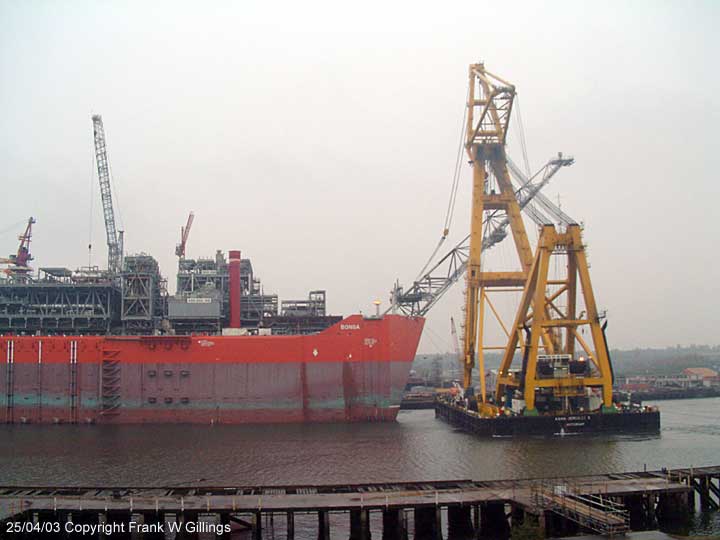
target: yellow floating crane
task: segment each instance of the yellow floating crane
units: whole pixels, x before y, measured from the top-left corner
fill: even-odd
[[[579,225],[538,191],[560,167],[572,164],[573,160],[562,156],[548,162],[543,180],[531,187],[533,179],[524,176],[506,155],[506,139],[516,93],[513,85],[486,70],[483,63],[470,65],[465,146],[473,171],[472,204],[466,282],[464,337],[462,355],[464,371],[463,380],[465,395],[483,416],[497,416],[502,405],[528,415],[537,414],[539,403],[543,412],[569,411],[588,408],[593,388],[601,389],[603,409],[612,412],[612,370],[600,316],[596,306]],[[497,243],[496,232],[504,229],[487,226],[500,217],[510,228],[519,264],[519,271],[483,272],[481,257],[484,248]],[[509,329],[504,325],[487,292],[509,290],[522,291],[522,297],[514,323]],[[503,349],[503,357],[493,401],[489,399],[485,379],[484,350]],[[508,337],[505,347],[486,347],[483,341],[486,303]],[[541,229],[537,252],[533,255],[521,214],[523,210]],[[549,258],[558,255],[567,256],[566,275],[562,280],[549,278]],[[479,370],[480,396],[475,399],[472,375],[476,357]],[[523,360],[521,370],[510,370],[518,349]],[[591,343],[587,343],[579,330],[586,326],[590,329]],[[521,179],[521,187],[516,189],[511,180],[510,172]],[[586,309],[578,317],[579,292]],[[576,342],[583,348],[583,356],[576,356]],[[553,219],[560,224],[561,231],[553,223]],[[548,220],[542,209],[553,218]]]
[[[506,154],[506,144],[516,93],[514,85],[485,69],[484,63],[469,65],[469,90],[460,149],[466,152],[473,171],[470,234],[446,254],[434,259],[448,235],[459,177],[457,164],[443,235],[430,258],[410,287],[393,286],[391,309],[413,316],[424,316],[463,274],[466,279],[463,334],[459,354],[463,372],[464,397],[471,408],[477,408],[482,416],[497,416],[506,405],[516,412],[534,413],[538,402],[542,411],[571,410],[599,406],[594,388],[601,388],[603,406],[611,410],[612,371],[590,281],[579,225],[540,191],[559,170],[574,163],[574,158],[558,154],[532,175],[526,175]],[[481,253],[506,239],[511,236],[518,263],[500,271],[485,271]],[[491,297],[504,292],[522,293],[522,300],[514,324],[505,324]],[[484,353],[489,350],[502,351],[503,361],[493,398],[486,387]],[[493,347],[484,342],[486,306],[489,316],[497,320],[507,340]],[[546,256],[568,254],[567,277],[562,280],[549,278]],[[523,214],[541,230],[541,241],[537,253],[533,253],[525,226]],[[511,369],[518,349],[524,360],[522,369]],[[479,395],[475,396],[473,371],[477,364],[479,371]],[[582,333],[586,324],[590,327],[591,343],[585,342]],[[582,357],[575,354],[578,342],[583,350]],[[581,295],[586,309],[577,307]],[[582,288],[576,287],[579,274]],[[581,310],[585,318],[575,316]],[[547,301],[539,302],[541,293]],[[524,331],[529,339],[521,339]]]

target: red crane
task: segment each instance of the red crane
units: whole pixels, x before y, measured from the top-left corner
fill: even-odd
[[[0,263],[11,265],[3,271],[12,278],[25,278],[32,269],[27,265],[33,258],[29,251],[32,232],[32,225],[37,222],[33,217],[29,217],[24,234],[18,236],[20,243],[16,254],[12,254],[7,258],[0,258]]]
[[[181,227],[181,238],[180,242],[176,247],[175,254],[182,259],[184,259],[185,255],[186,246],[189,234],[194,218],[194,213],[190,212],[186,225],[183,227]]]

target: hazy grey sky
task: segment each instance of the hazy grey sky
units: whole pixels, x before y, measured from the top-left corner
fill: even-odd
[[[89,234],[94,245],[93,264],[106,264],[103,224],[93,160],[91,113],[103,114],[127,251],[153,253],[174,290],[176,262],[174,247],[189,210],[197,213],[187,256],[211,256],[215,250],[239,248],[252,262],[266,289],[286,298],[304,297],[309,289],[326,288],[332,313],[370,311],[375,297],[386,302],[393,280],[412,281],[440,236],[452,175],[467,81],[467,64],[478,61],[517,86],[533,170],[559,150],[576,157],[576,165],[559,173],[547,191],[573,216],[584,221],[596,298],[609,315],[611,348],[719,342],[718,168],[720,3],[716,2],[315,2],[48,2],[0,0],[0,231],[32,215],[38,219],[33,240],[34,266],[85,266]],[[420,351],[450,350],[449,317],[459,318],[463,287],[461,283],[432,310]],[[450,244],[468,231],[470,169],[466,166]],[[0,236],[0,254],[16,250],[15,229]],[[506,245],[494,254],[499,265],[508,254]]]

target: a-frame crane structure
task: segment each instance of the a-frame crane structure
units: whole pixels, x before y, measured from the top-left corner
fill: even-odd
[[[589,389],[597,388],[601,389],[603,412],[614,412],[612,405],[612,391],[613,375],[606,338],[591,283],[585,247],[581,235],[581,227],[575,223],[568,223],[564,231],[551,224],[545,224],[542,228],[535,256],[502,360],[497,379],[496,401],[512,408],[514,399],[521,401],[524,415],[534,415],[543,412],[577,412],[581,406],[571,401],[586,401]],[[552,257],[565,259],[565,264],[556,266],[563,268],[564,274],[561,279],[549,277]],[[522,365],[519,370],[510,371],[517,349],[521,353]],[[584,328],[589,328],[590,342],[586,341],[582,334]],[[582,297],[584,308],[578,315],[579,301]],[[583,349],[579,357],[576,353],[576,343]],[[540,342],[543,335],[551,337],[544,343]]]

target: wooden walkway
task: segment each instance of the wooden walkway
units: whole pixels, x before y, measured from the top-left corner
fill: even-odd
[[[293,514],[316,512],[321,523],[326,522],[328,513],[344,512],[350,514],[351,523],[366,523],[370,512],[381,512],[391,522],[408,511],[414,511],[416,527],[420,518],[439,525],[442,509],[446,509],[449,520],[468,530],[479,527],[482,514],[492,526],[508,527],[505,508],[510,507],[513,513],[532,514],[543,520],[549,511],[597,532],[623,533],[634,520],[638,528],[646,528],[653,523],[659,507],[691,506],[695,490],[710,499],[720,488],[713,483],[720,481],[720,466],[702,468],[650,471],[555,478],[489,481],[460,480],[456,481],[314,486],[276,486],[216,487],[196,486],[174,487],[105,487],[0,486],[0,520],[67,520],[70,513],[75,519],[81,516],[94,521],[141,515],[144,520],[170,515],[178,519],[190,519],[199,515],[214,514],[220,519],[259,524],[263,516],[285,514],[290,524]],[[253,538],[261,539],[261,530],[258,524]]]
[[[250,512],[259,511],[311,511],[322,509],[336,511],[360,509],[404,508],[422,506],[444,506],[477,504],[485,502],[514,502],[527,507],[533,507],[533,488],[538,485],[572,485],[574,492],[581,495],[600,494],[607,496],[618,496],[653,492],[662,493],[691,491],[692,487],[675,480],[679,471],[690,471],[683,469],[676,471],[657,471],[556,478],[477,482],[468,480],[437,482],[374,484],[344,486],[244,487],[177,487],[171,488],[137,487],[34,487],[12,486],[0,487],[0,520],[6,519],[14,514],[28,510],[85,510],[176,511],[181,510]],[[715,469],[720,476],[720,467],[693,470],[696,477],[709,469]]]
[[[539,507],[553,511],[571,520],[587,529],[592,530],[600,534],[612,536],[626,533],[630,530],[629,523],[629,514],[623,505],[616,503],[609,499],[604,499],[600,496],[580,496],[563,492],[558,493],[542,491],[536,499]]]

